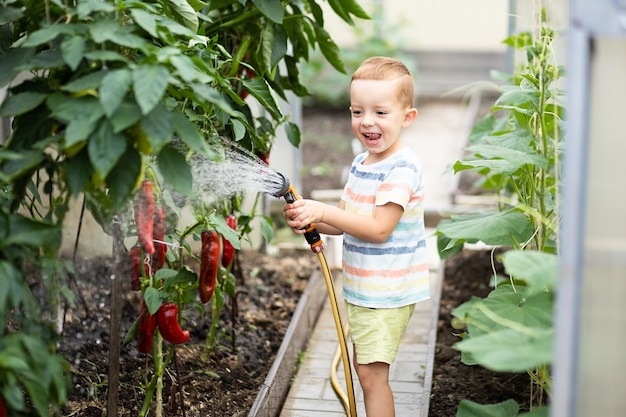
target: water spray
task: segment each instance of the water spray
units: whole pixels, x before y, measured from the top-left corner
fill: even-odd
[[[224,148],[222,157],[214,160],[199,157],[192,162],[192,173],[194,180],[194,195],[199,196],[209,195],[218,198],[226,198],[238,193],[251,192],[259,192],[271,195],[277,198],[284,198],[287,203],[292,203],[301,198],[290,183],[287,177],[275,171],[249,151],[233,144],[232,148]],[[338,365],[338,360],[334,359],[330,377],[332,385],[342,403],[348,417],[357,417],[356,406],[350,363],[344,329],[340,315],[333,282],[330,270],[324,254],[324,244],[314,223],[304,227],[304,235],[313,252],[317,254],[325,280],[338,336],[340,350],[346,381],[347,395],[341,391],[334,370]]]
[[[338,351],[341,355],[346,381],[347,395],[341,391],[336,376],[335,368],[338,363],[338,353],[334,357],[330,376],[332,385],[343,405],[348,417],[357,417],[356,404],[350,362],[347,345],[346,336],[339,311],[334,285],[330,270],[324,254],[324,244],[318,231],[314,223],[303,228],[305,231],[304,235],[312,251],[317,254],[325,280],[328,292],[331,307],[336,327],[339,343],[339,347]],[[276,173],[281,179],[279,188],[273,195],[278,198],[284,198],[286,202],[291,204],[300,198],[295,189],[290,183],[287,177],[280,173]]]

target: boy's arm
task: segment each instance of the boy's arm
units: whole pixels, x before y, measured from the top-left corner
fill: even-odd
[[[348,213],[343,210],[343,200],[338,207],[311,200],[301,199],[284,206],[284,216],[288,224],[292,229],[296,230],[315,222],[320,233],[333,234],[337,231],[347,233],[363,240],[378,243],[386,241],[397,224],[403,213],[403,208],[395,203],[388,203],[382,206],[377,206],[373,217],[371,216]]]

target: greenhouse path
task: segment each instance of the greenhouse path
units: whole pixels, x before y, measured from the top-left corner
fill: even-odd
[[[474,122],[479,100],[470,100],[469,105],[456,101],[433,101],[418,107],[419,115],[415,123],[404,131],[405,143],[414,148],[424,167],[426,195],[426,222],[429,238],[426,245],[430,248],[431,298],[418,304],[401,344],[396,361],[390,368],[390,383],[394,392],[397,417],[427,417],[430,393],[438,308],[443,265],[437,254],[434,232],[437,222],[451,211],[455,186],[453,175],[445,169],[460,158],[468,132]],[[342,404],[332,386],[329,375],[333,357],[338,346],[337,334],[330,303],[326,300],[309,341],[279,417],[337,417],[346,415]],[[326,248],[325,252],[333,273],[339,306],[342,310],[341,288],[341,238],[325,236]],[[358,417],[365,417],[362,394],[355,371],[352,369]],[[337,191],[324,190],[319,192],[314,198],[330,200],[337,197]],[[346,392],[345,376],[341,363],[336,371],[342,392]],[[345,323],[345,314],[341,309],[342,319]]]

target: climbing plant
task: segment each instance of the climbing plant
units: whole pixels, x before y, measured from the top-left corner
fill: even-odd
[[[444,259],[461,250],[466,242],[505,248],[502,260],[508,277],[494,277],[495,287],[485,299],[474,297],[454,311],[454,326],[463,331],[462,340],[456,346],[462,353],[462,361],[469,365],[480,365],[496,371],[528,372],[533,382],[529,403],[536,408],[534,415],[545,415],[545,408],[550,392],[549,368],[552,360],[553,324],[553,306],[557,272],[560,164],[562,151],[562,136],[565,113],[558,81],[564,69],[557,65],[552,44],[557,34],[549,26],[544,13],[536,33],[525,32],[509,37],[504,43],[524,53],[525,61],[500,88],[501,92],[490,113],[473,128],[469,138],[468,157],[453,164],[456,173],[466,170],[477,172],[484,191],[492,193],[497,206],[494,210],[476,214],[455,216],[440,223],[437,230],[439,253]],[[502,416],[516,416],[519,408],[508,402],[499,407]],[[462,403],[457,416],[474,415],[477,405]]]

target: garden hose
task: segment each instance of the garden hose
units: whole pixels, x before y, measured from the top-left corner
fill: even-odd
[[[330,377],[333,388],[342,402],[345,410],[348,417],[357,417],[355,396],[354,392],[350,362],[347,345],[346,336],[340,314],[332,277],[324,252],[324,244],[314,224],[304,227],[305,232],[304,235],[312,250],[318,257],[327,288],[331,307],[336,327],[339,344],[339,350],[341,354],[346,381],[347,395],[342,392],[337,381],[335,369],[337,361],[333,360]],[[275,196],[284,198],[287,203],[292,203],[300,198],[294,188],[283,174],[279,174],[283,179],[283,187]],[[336,352],[335,357],[338,356]]]

